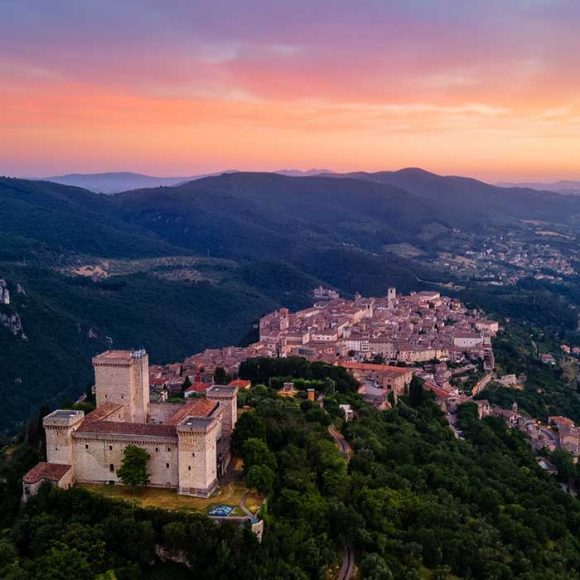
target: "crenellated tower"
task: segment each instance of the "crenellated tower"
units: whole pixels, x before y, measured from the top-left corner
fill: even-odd
[[[125,421],[136,423],[146,423],[150,399],[148,354],[143,350],[124,351],[120,350],[110,350],[93,357],[93,365],[95,373],[96,401],[98,407],[106,403],[115,403],[123,406],[125,413]]]

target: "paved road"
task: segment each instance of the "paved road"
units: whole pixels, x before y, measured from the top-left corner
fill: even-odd
[[[338,576],[338,580],[350,580],[353,578],[354,566],[354,556],[352,548],[348,545],[344,547],[342,565]],[[330,425],[327,430],[334,440],[338,448],[341,455],[350,461],[353,452],[350,444],[338,430],[332,425]]]
[[[338,576],[338,580],[350,580],[353,578],[354,568],[354,557],[352,549],[348,546],[345,546],[342,566],[340,572]]]
[[[350,460],[352,453],[352,448],[350,444],[338,430],[333,425],[329,425],[328,430],[329,434],[333,437],[342,456],[343,456]]]

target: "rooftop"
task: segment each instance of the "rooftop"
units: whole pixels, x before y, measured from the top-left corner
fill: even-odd
[[[208,417],[213,414],[219,403],[203,398],[198,399],[191,399],[179,408],[175,414],[169,419],[168,423],[171,425],[176,425],[182,422],[184,418],[189,416],[196,417]]]
[[[340,366],[349,370],[355,370],[373,372],[382,373],[399,374],[401,375],[413,372],[410,368],[378,364],[369,363],[347,362],[339,362]]]
[[[214,385],[207,390],[207,396],[218,396],[222,395],[227,396],[234,396],[237,392],[237,386],[221,385]]]
[[[75,433],[99,433],[125,435],[138,435],[160,437],[166,437],[177,438],[175,425],[135,423],[107,421],[84,421]]]
[[[89,413],[85,418],[85,422],[97,421],[101,421],[116,411],[123,407],[123,405],[110,402],[108,402],[101,405],[97,408]]]
[[[71,469],[71,465],[65,464],[59,464],[40,462],[23,476],[23,482],[27,484],[34,484],[44,480],[48,480],[57,482]]]

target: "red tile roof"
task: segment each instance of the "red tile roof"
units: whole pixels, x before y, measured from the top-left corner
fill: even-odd
[[[177,437],[176,429],[175,425],[135,423],[107,421],[98,421],[90,422],[84,421],[75,433],[91,433],[114,434],[139,435],[163,437]]]
[[[195,392],[200,393],[204,393],[207,389],[211,387],[211,383],[209,383],[197,381],[198,382],[195,382],[183,392],[188,393]]]
[[[169,419],[168,423],[171,425],[176,425],[182,421],[186,416],[201,417],[209,417],[217,407],[219,403],[203,398],[190,400],[179,408],[179,410]]]
[[[123,405],[110,402],[101,405],[97,408],[89,413],[85,418],[85,422],[91,422],[100,421],[105,419],[113,413],[123,407],[121,406]]]
[[[549,422],[552,422],[565,425],[572,426],[574,425],[574,421],[569,418],[561,416],[550,416],[548,419]]]
[[[250,380],[241,379],[237,379],[232,381],[226,386],[233,387],[237,387],[243,389],[250,388],[252,384]]]
[[[61,480],[64,475],[70,470],[72,466],[67,464],[59,464],[40,462],[23,476],[23,482],[27,484],[34,484],[44,480],[48,480],[57,482]]]

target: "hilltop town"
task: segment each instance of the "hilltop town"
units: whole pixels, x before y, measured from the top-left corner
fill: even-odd
[[[302,356],[311,362],[320,361],[330,364],[339,364],[351,369],[363,383],[363,393],[372,399],[380,396],[382,405],[387,403],[388,389],[375,392],[376,385],[390,387],[390,377],[403,376],[402,384],[408,384],[413,373],[429,381],[429,385],[457,394],[464,384],[470,391],[480,378],[493,369],[494,361],[491,339],[499,330],[498,322],[488,319],[478,310],[469,309],[458,300],[443,296],[437,291],[414,292],[408,295],[399,295],[395,288],[389,288],[384,297],[364,297],[357,293],[353,300],[340,297],[336,290],[320,287],[314,290],[314,305],[294,313],[284,308],[265,315],[259,322],[259,340],[246,347],[230,347],[206,350],[175,364],[151,367],[151,384],[159,393],[165,388],[171,395],[180,393],[185,383],[185,395],[203,392],[209,387],[217,368],[221,368],[228,377],[236,378],[242,362],[250,358]],[[369,361],[380,364],[368,367],[368,375],[362,372]],[[379,381],[375,375],[380,369],[382,374]]]

